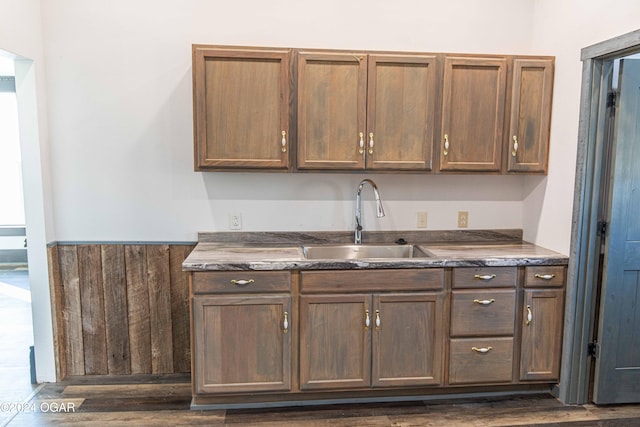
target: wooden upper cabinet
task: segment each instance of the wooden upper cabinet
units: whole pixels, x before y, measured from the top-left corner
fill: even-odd
[[[434,129],[434,114],[437,91],[436,57],[431,55],[369,54],[354,52],[301,52],[298,58],[298,160],[297,165],[299,169],[332,169],[431,170],[432,164]]]
[[[501,167],[507,64],[507,58],[473,57],[446,57],[444,69],[442,119],[440,141],[440,170],[447,171],[499,172]]]
[[[431,170],[432,166],[435,103],[438,89],[437,84],[436,57],[427,55],[393,55],[373,54],[368,56],[368,91],[367,106],[366,169],[395,170]]]
[[[297,165],[299,169],[363,169],[365,160],[364,152],[366,125],[366,54],[357,52],[302,52],[298,54],[297,103],[298,148],[297,157]]]
[[[510,123],[509,142],[507,172],[546,173],[547,167],[553,84],[553,59],[523,59],[515,58],[514,63]]]
[[[193,45],[193,54],[195,169],[199,170],[231,168],[236,169],[288,169],[290,154],[289,144],[291,73],[290,63],[291,51],[286,49],[217,48]]]

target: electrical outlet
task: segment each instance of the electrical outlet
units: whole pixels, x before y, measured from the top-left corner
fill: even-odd
[[[229,216],[229,229],[232,230],[241,230],[242,228],[242,218],[241,213],[230,213]]]
[[[419,211],[421,212],[417,212],[417,228],[426,228],[427,226],[427,212],[425,211]]]
[[[459,211],[458,214],[458,228],[466,228],[468,227],[468,223],[469,217],[468,211]]]

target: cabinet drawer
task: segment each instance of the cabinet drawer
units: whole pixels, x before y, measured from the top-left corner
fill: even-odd
[[[525,287],[561,287],[565,285],[566,267],[564,266],[530,266],[525,269],[526,274],[525,279]]]
[[[460,288],[516,287],[517,271],[516,267],[462,267],[453,269],[453,288]]]
[[[301,273],[301,292],[338,292],[342,293],[351,292],[389,291],[412,290],[438,290],[443,288],[443,268],[429,268],[423,269],[381,270],[313,271],[305,271]]]
[[[450,344],[449,384],[477,383],[512,382],[513,352],[513,338],[484,338],[482,339],[452,339]]]
[[[456,290],[452,292],[451,315],[451,336],[489,336],[514,335],[516,290],[497,289],[495,290]]]
[[[270,292],[290,292],[291,284],[290,272],[286,271],[268,272],[242,271],[235,271],[233,272],[199,272],[193,273],[193,292],[197,294],[200,293],[247,293]]]

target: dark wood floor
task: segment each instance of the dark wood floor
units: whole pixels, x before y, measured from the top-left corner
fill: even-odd
[[[640,405],[626,405],[599,407],[593,405],[565,406],[550,395],[540,395],[511,398],[495,398],[479,400],[457,400],[379,404],[333,405],[290,408],[200,411],[189,410],[190,398],[190,384],[177,378],[168,378],[159,383],[135,384],[109,384],[95,385],[72,383],[49,384],[42,386],[22,410],[3,414],[6,418],[2,426],[172,426],[283,426],[300,427],[391,426],[398,427],[421,426],[546,426],[580,427],[599,426],[640,426]]]

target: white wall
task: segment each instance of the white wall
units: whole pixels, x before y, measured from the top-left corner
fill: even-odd
[[[0,0],[0,48],[5,56],[11,57],[14,61],[20,142],[21,148],[25,217],[27,228],[29,271],[30,286],[32,293],[32,309],[35,353],[38,381],[55,381],[51,302],[49,288],[46,242],[55,239],[53,222],[52,193],[50,182],[50,170],[47,126],[46,91],[44,85],[45,79],[40,2],[36,0],[13,1],[9,0]]]
[[[554,92],[549,173],[547,179],[525,178],[524,219],[525,238],[545,246],[569,253],[577,143],[582,65],[580,58],[580,49],[635,30],[640,29],[640,2],[633,0],[585,0],[578,2],[574,0],[535,0],[534,4],[533,35],[533,53],[550,53],[556,56],[555,88]]]
[[[287,0],[226,2],[196,1],[127,1],[93,2],[69,0],[42,3],[48,84],[50,131],[57,240],[65,241],[128,240],[194,241],[198,231],[227,231],[229,212],[241,212],[244,230],[346,230],[352,228],[356,185],[365,174],[194,173],[193,169],[191,43],[273,46],[495,53],[529,53],[531,41],[532,5],[527,1],[495,0],[480,2],[465,0],[443,2],[411,0],[396,2],[363,0],[314,2]],[[427,210],[429,229],[455,229],[457,210],[469,210],[471,228],[522,228],[523,177],[404,176],[375,175],[388,216],[381,220],[365,217],[365,229],[415,229],[417,210]]]

